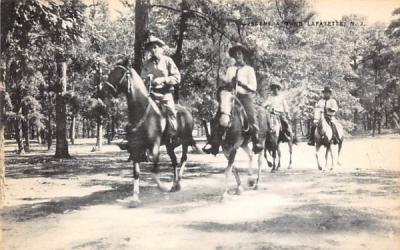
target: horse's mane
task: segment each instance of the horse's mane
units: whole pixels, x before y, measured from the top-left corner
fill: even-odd
[[[143,80],[142,79],[139,75],[133,68],[129,67],[128,69],[131,77],[128,77],[128,90],[131,90],[131,88],[136,87],[136,90],[139,90],[143,95],[148,96],[149,94],[147,90]]]

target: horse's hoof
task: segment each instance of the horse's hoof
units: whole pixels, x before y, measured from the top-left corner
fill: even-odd
[[[271,173],[275,173],[275,171],[277,170],[273,169],[272,168]]]
[[[321,169],[323,168],[318,166],[318,169],[321,170],[323,170]]]
[[[181,186],[180,183],[174,183],[170,190],[170,192],[176,192],[181,190]]]
[[[226,190],[222,195],[220,201],[223,202],[231,198],[230,197],[230,196]]]
[[[128,208],[135,208],[141,205],[141,200],[137,197],[130,197],[130,198],[123,200],[117,200],[118,202],[122,204]]]
[[[251,176],[250,175],[247,181],[247,183],[249,187],[253,187],[255,184],[255,179]]]
[[[241,195],[242,194],[244,190],[242,186],[238,186],[240,187],[237,187],[236,191],[236,195]]]
[[[254,186],[254,190],[258,190],[259,188],[258,184],[255,184]]]
[[[332,169],[334,168],[330,168],[330,171],[334,170]]]
[[[292,169],[292,166],[290,165],[289,164],[288,169]]]
[[[268,162],[268,166],[271,168],[273,166],[272,163]]]
[[[342,166],[341,162],[337,162],[338,167],[339,166]]]

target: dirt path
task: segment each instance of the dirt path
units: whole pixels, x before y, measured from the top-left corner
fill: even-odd
[[[176,193],[161,193],[149,179],[149,165],[143,169],[141,188],[142,206],[132,209],[127,208],[117,201],[131,195],[132,172],[131,165],[126,163],[127,153],[119,151],[116,146],[106,146],[103,152],[90,153],[91,145],[83,143],[70,148],[76,159],[56,161],[51,158],[52,152],[46,152],[37,146],[31,154],[18,157],[11,153],[15,145],[7,144],[7,188],[8,200],[2,212],[2,245],[4,249],[400,249],[400,136],[391,136],[372,139],[348,140],[344,147],[343,166],[333,171],[317,171],[312,149],[303,143],[295,148],[293,169],[288,170],[284,167],[274,175],[264,170],[259,190],[247,190],[240,196],[233,195],[228,199],[221,202],[224,180],[223,171],[226,161],[222,156],[216,157],[190,154],[188,168],[182,183],[183,190]],[[163,180],[170,181],[172,174],[165,163],[162,167]],[[245,161],[240,160],[241,174],[244,184],[247,178]],[[234,188],[234,177],[230,181]]]

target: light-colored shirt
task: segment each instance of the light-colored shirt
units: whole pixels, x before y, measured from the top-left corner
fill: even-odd
[[[164,77],[164,82],[170,85],[175,85],[179,83],[180,83],[181,77],[180,73],[176,65],[172,59],[173,58],[171,58],[167,56],[163,56],[158,60],[155,58],[151,58],[148,60],[144,62],[141,73],[141,77],[145,80],[147,76],[151,74],[153,75],[153,79],[160,77]]]
[[[331,98],[327,100],[326,99],[322,99],[317,102],[315,106],[314,113],[314,120],[318,120],[322,117],[321,116],[325,111],[325,109],[329,109],[331,110],[333,115],[338,111],[338,106],[336,100],[332,98]]]
[[[262,106],[265,107],[269,107],[275,111],[281,112],[283,113],[287,113],[289,112],[288,105],[283,95],[279,94],[275,96],[274,95],[268,96],[268,98],[263,102]]]
[[[251,91],[256,91],[257,87],[256,75],[254,70],[251,66],[245,65],[243,66],[232,66],[228,68],[225,76],[223,80],[226,82],[232,82],[233,79],[236,75],[236,71],[237,73],[237,80],[241,82],[242,84],[247,86]],[[249,91],[239,85],[237,87],[237,92],[241,94],[245,94],[249,93]]]

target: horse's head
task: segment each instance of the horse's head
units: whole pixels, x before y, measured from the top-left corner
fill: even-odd
[[[234,99],[235,97],[231,91],[222,90],[220,93],[220,110],[219,110],[221,115],[220,116],[220,125],[224,127],[228,127],[230,126],[231,118],[232,111],[234,103]]]
[[[122,93],[128,94],[126,93],[133,93],[138,92],[135,90],[139,90],[142,92],[146,92],[146,89],[144,85],[143,81],[134,69],[125,67],[126,66],[118,65],[111,70],[108,76],[108,80],[106,83],[106,85],[111,92],[114,97],[116,97]]]

